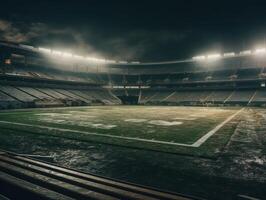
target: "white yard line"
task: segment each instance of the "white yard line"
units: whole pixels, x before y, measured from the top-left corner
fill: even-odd
[[[0,123],[5,124],[9,124],[21,126],[31,127],[44,129],[61,131],[63,132],[80,133],[88,135],[92,135],[110,138],[124,139],[125,140],[138,141],[151,143],[160,144],[164,144],[178,146],[195,147],[199,147],[214,134],[227,123],[231,120],[243,110],[245,108],[242,108],[235,113],[229,117],[227,119],[210,131],[203,136],[194,143],[192,144],[188,144],[171,142],[161,141],[160,140],[146,139],[130,137],[123,136],[119,136],[107,134],[95,133],[75,130],[63,128],[58,128],[40,125],[34,125],[22,123],[5,121],[0,121]]]

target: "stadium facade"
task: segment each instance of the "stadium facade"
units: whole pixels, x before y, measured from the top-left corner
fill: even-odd
[[[44,52],[40,49],[29,46],[5,42],[0,42],[1,68],[0,106],[2,109],[9,108],[34,107],[63,106],[107,104],[150,104],[173,105],[233,105],[266,106],[266,91],[265,87],[266,75],[265,69],[266,61],[263,51],[255,55],[246,51],[240,52],[238,56],[226,54],[224,58],[206,61],[197,57],[188,60],[159,63],[119,62],[86,62],[79,58],[76,59],[64,57],[63,55],[55,55],[51,56]]]

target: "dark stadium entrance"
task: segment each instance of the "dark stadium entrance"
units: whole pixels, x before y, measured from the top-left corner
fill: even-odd
[[[124,105],[137,105],[138,103],[139,96],[118,96],[118,97],[122,102]]]

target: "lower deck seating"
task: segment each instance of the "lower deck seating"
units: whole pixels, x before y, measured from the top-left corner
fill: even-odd
[[[163,92],[158,92],[154,95],[147,101],[151,102],[155,102],[153,103],[160,102],[165,101],[163,100],[173,93],[173,91],[161,91]]]
[[[63,106],[62,102],[61,102],[57,99],[42,92],[36,89],[29,87],[17,87],[17,88],[26,93],[32,96],[38,98],[34,100],[35,105],[39,106],[37,107],[55,106]]]
[[[107,104],[118,104],[122,102],[118,99],[120,98],[118,98],[109,91],[107,90],[97,90],[93,91],[96,97],[97,96],[102,101]]]
[[[78,95],[76,95],[76,94],[64,89],[55,89],[56,91],[76,101],[85,102],[83,103],[88,103],[88,104],[92,102],[90,100]]]
[[[208,91],[160,91],[152,90],[142,91],[142,98],[140,103],[145,104],[155,104],[153,103],[161,104],[159,103],[166,104],[175,104],[194,105],[199,104],[197,105],[212,104],[221,104],[234,105],[239,104],[243,105],[266,104],[266,90],[261,90],[251,89],[249,90],[238,90],[216,91],[212,91],[214,90]]]
[[[266,105],[266,90],[260,90],[256,91],[256,92],[252,100],[253,103],[265,103]]]
[[[55,98],[44,93],[39,91],[39,90],[33,88],[27,87],[17,87],[17,88],[26,93],[30,95],[40,99],[43,100],[50,100],[55,99]]]
[[[113,90],[112,93],[117,96],[126,96],[126,90],[124,89],[118,89],[120,90],[117,89],[115,90]]]
[[[171,90],[162,89],[120,90],[119,92],[100,88],[90,88],[86,89],[84,88],[78,89],[38,87],[15,86],[7,85],[0,85],[0,109],[34,107],[63,106],[77,106],[98,104],[105,105],[103,104],[112,105],[121,104],[121,100],[118,98],[120,94],[127,96],[134,96],[138,97],[138,103],[141,104],[186,105],[224,104],[229,105],[266,105],[266,89],[233,90],[208,90],[204,91],[198,90],[194,90],[184,91],[171,89]]]
[[[174,103],[191,102],[191,103],[196,102],[200,102],[204,100],[207,96],[209,94],[208,92],[204,92],[194,91],[195,92],[187,91],[177,91],[173,93],[168,97],[169,98],[164,99],[164,102]]]
[[[238,103],[236,102],[240,103],[249,103],[249,102],[254,94],[256,92],[253,90],[250,90],[246,91],[234,91],[232,95],[224,102],[227,103],[233,102]]]
[[[14,87],[10,86],[0,86],[0,90],[3,94],[4,93],[9,96],[17,100],[25,103],[30,102],[36,101],[37,97],[30,95]]]
[[[175,103],[181,102],[184,102],[192,100],[192,98],[190,96],[193,94],[189,91],[177,91],[172,95],[170,96],[172,97],[166,98],[168,99],[164,101],[166,102]]]
[[[107,90],[101,89],[83,89],[77,90],[57,88],[45,88],[35,87],[37,88],[29,87],[22,87],[18,86],[18,87],[7,85],[0,85],[0,109],[17,108],[34,107],[69,106],[73,106],[90,105],[95,103],[106,104],[120,104],[121,102],[117,97]]]
[[[0,92],[0,109],[2,109],[15,108],[20,106],[20,102],[13,98],[9,96],[4,93]]]
[[[104,89],[100,89],[96,90],[97,89],[93,89],[89,90],[67,90],[73,94],[87,100],[89,102],[95,102],[107,104],[119,104],[121,103],[119,99],[113,94],[109,91]]]
[[[89,94],[86,93],[86,92],[79,90],[67,90],[70,92],[76,95],[88,100],[90,102],[94,101],[96,99],[94,97]]]
[[[60,93],[61,92],[57,92],[55,89],[45,88],[35,88],[38,90],[43,93],[52,97],[56,99],[65,100],[70,100],[73,99],[65,95]]]
[[[142,104],[144,104],[148,102],[150,98],[152,98],[155,94],[156,96],[156,91],[150,90],[147,91],[141,90],[140,93],[139,103]]]
[[[212,91],[210,95],[207,97],[205,101],[211,103],[223,103],[227,100],[225,99],[228,99],[233,92],[234,91]]]

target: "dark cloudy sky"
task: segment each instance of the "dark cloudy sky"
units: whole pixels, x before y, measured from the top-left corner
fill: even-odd
[[[190,0],[138,1],[89,0],[41,1],[18,1],[8,0],[7,2],[1,1],[0,12],[0,39],[4,39],[33,45],[51,47],[74,51],[79,53],[105,57],[111,59],[149,61],[160,61],[187,58],[200,53],[219,51],[238,51],[242,49],[254,48],[264,44],[266,33],[266,7],[262,1],[222,1],[216,0],[210,1]]]

